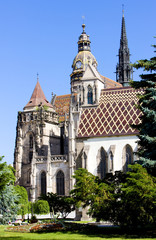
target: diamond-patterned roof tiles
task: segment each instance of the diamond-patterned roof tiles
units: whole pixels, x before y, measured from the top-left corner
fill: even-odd
[[[96,108],[90,108],[84,109],[81,115],[78,132],[78,137],[93,137],[102,136],[123,135],[127,135],[136,134],[138,130],[132,129],[130,125],[139,123],[140,121],[139,117],[142,113],[134,106],[138,101],[137,94],[143,94],[143,90],[136,90],[130,87],[107,89],[102,90],[98,107]]]
[[[56,99],[54,104],[57,114],[58,112],[59,117],[59,121],[61,121],[61,122],[65,120],[65,114],[68,120],[69,116],[69,110],[71,98],[71,94],[69,94],[67,95],[56,96]]]

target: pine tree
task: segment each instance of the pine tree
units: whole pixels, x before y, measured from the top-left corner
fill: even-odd
[[[13,185],[7,185],[0,193],[0,212],[3,216],[1,220],[0,218],[0,224],[7,224],[9,220],[10,221],[14,221],[16,218],[17,213],[19,209],[19,207],[17,203],[19,198],[16,193]]]
[[[138,149],[137,153],[139,157],[139,160],[141,164],[147,167],[156,166],[156,58],[155,56],[149,59],[148,61],[147,59],[138,61],[133,65],[136,69],[143,68],[143,70],[147,73],[140,75],[141,79],[141,81],[135,81],[131,82],[132,87],[136,89],[143,89],[145,94],[137,96],[139,97],[139,102],[137,107],[139,108],[142,114],[140,118],[141,121],[140,124],[134,126],[139,132],[138,139],[139,137],[138,144]],[[156,49],[156,45],[153,45],[154,49]],[[156,52],[155,50],[154,53]]]

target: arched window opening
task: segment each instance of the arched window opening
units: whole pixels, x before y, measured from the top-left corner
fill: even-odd
[[[93,104],[93,91],[91,86],[88,86],[88,104]]]
[[[87,169],[87,156],[85,152],[84,153],[84,168]]]
[[[32,148],[33,148],[33,136],[31,134],[29,137],[29,147]]]
[[[126,147],[126,164],[125,168],[127,172],[129,170],[128,167],[129,164],[132,164],[133,160],[133,154],[132,149],[128,144]]]
[[[64,174],[61,170],[57,173],[56,178],[56,184],[57,190],[56,188],[57,195],[65,195],[65,186],[64,181],[65,183],[64,178]]]
[[[30,151],[29,154],[29,164],[32,160],[33,156],[33,151]]]
[[[106,151],[102,148],[101,147],[100,154],[100,159],[98,167],[98,175],[100,179],[103,179],[106,175],[106,174],[108,171],[108,159]]]
[[[30,169],[27,173],[27,183],[30,183]]]
[[[46,195],[46,173],[43,171],[41,174],[41,193],[42,195]]]
[[[110,161],[110,172],[113,172],[114,165],[113,160],[113,155],[112,150],[109,155]]]

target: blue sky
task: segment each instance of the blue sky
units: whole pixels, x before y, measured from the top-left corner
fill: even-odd
[[[150,45],[154,43],[153,36],[156,36],[156,19],[155,14],[156,4],[155,0],[86,0],[73,1],[69,0],[61,0],[57,1],[53,0],[0,0],[0,80],[1,86],[0,101],[1,105],[0,126],[0,155],[4,155],[6,163],[13,163],[13,158],[15,143],[17,116],[17,112],[22,110],[30,98],[37,80],[37,71],[39,74],[39,81],[44,92],[49,101],[53,92],[58,95],[66,94],[70,93],[70,75],[72,71],[71,65],[73,60],[77,53],[77,44],[78,38],[82,31],[82,16],[85,16],[86,31],[90,36],[92,53],[96,58],[98,62],[98,71],[105,76],[115,80],[115,70],[118,60],[117,56],[118,52],[121,32],[122,4],[124,4],[124,8],[127,34],[132,63],[140,59],[149,58],[153,56],[153,50]],[[139,80],[139,72],[136,70],[134,74],[134,80]]]

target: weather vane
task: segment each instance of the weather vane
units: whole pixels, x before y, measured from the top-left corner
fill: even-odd
[[[82,16],[83,21],[83,25],[85,21],[85,16]]]

